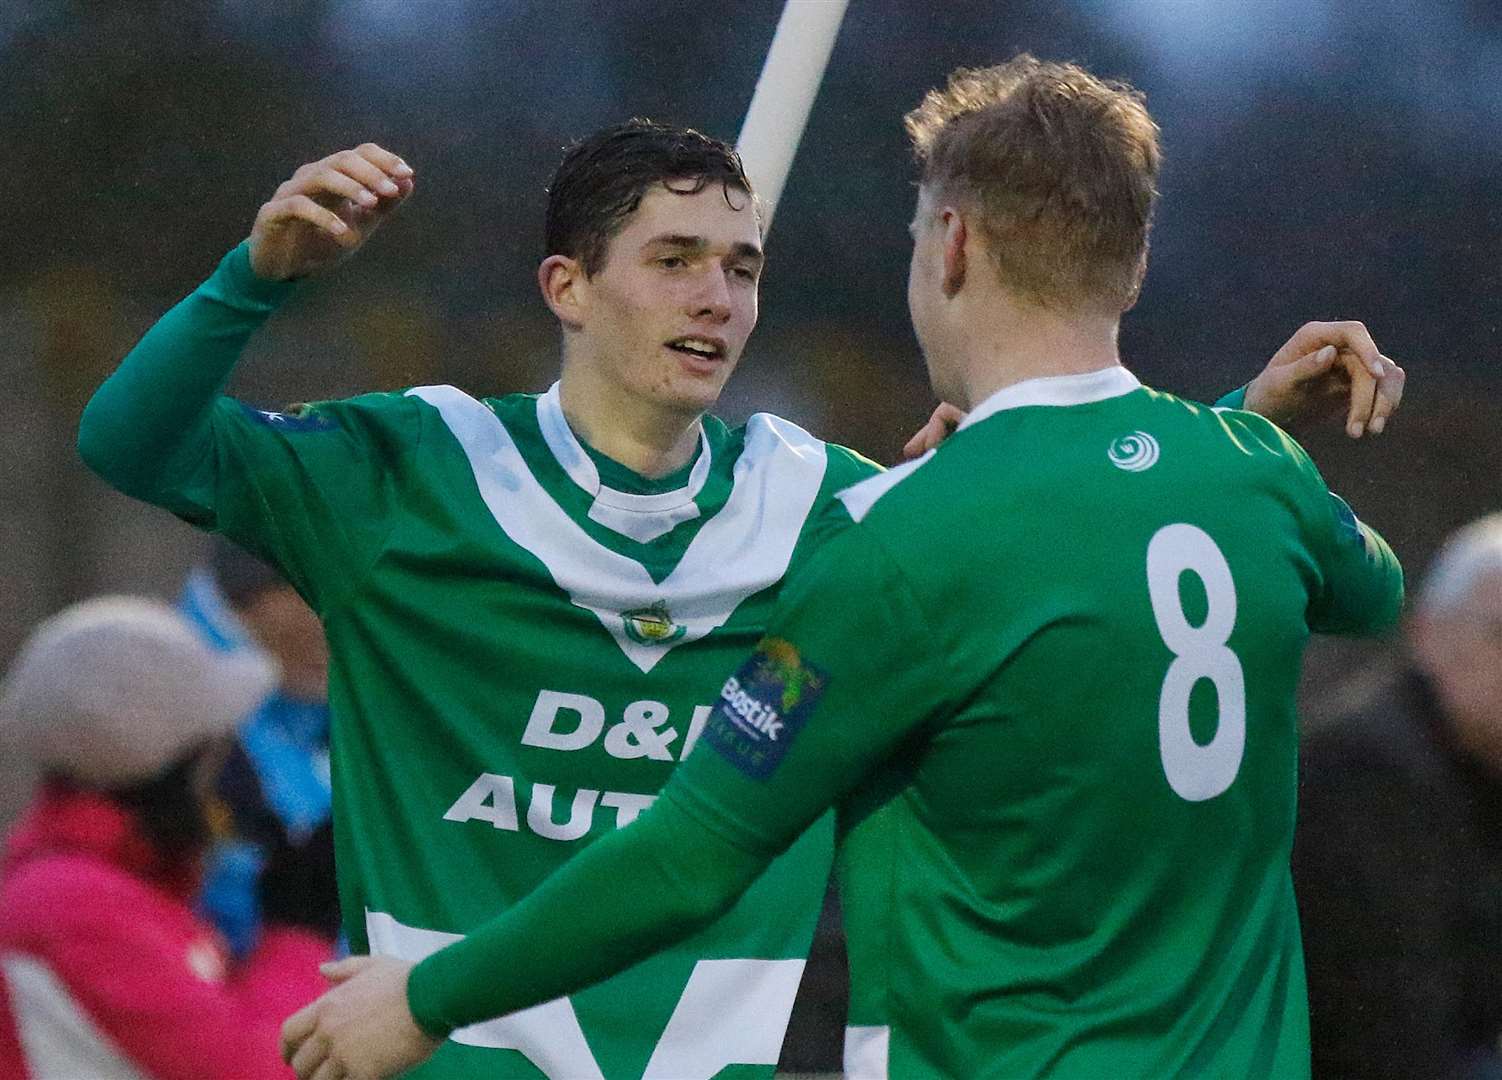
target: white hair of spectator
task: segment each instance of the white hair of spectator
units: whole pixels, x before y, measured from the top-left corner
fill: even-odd
[[[231,731],[277,684],[277,665],[260,650],[218,651],[201,639],[183,616],[164,603],[143,597],[107,596],[73,605],[36,626],[0,686],[0,738],[41,768],[97,787],[118,787],[149,779],[209,738]]]
[[[1459,529],[1447,540],[1430,566],[1418,597],[1417,610],[1426,615],[1453,615],[1465,608],[1480,580],[1494,574],[1502,574],[1502,511],[1485,516]]]

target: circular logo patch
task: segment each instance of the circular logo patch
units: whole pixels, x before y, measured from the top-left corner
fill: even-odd
[[[1154,437],[1144,431],[1136,431],[1113,440],[1108,450],[1109,459],[1114,466],[1125,471],[1138,472],[1151,468],[1158,460],[1160,452],[1159,444]]]

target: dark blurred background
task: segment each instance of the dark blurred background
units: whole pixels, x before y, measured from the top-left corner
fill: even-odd
[[[693,125],[733,141],[775,27],[780,0],[300,0],[0,0],[0,552],[0,661],[8,660],[28,625],[72,599],[107,588],[173,595],[203,539],[164,514],[116,496],[85,471],[72,449],[77,416],[88,395],[143,330],[245,236],[257,207],[299,163],[369,139],[399,152],[418,170],[418,195],[353,263],[306,288],[257,340],[231,389],[262,406],[438,381],[483,394],[544,389],[554,377],[556,332],[534,290],[546,180],[566,141],[635,113]],[[913,181],[899,119],[951,67],[992,63],[1023,49],[1133,81],[1162,125],[1167,164],[1147,290],[1123,327],[1123,357],[1149,383],[1206,400],[1246,380],[1303,320],[1360,317],[1411,379],[1401,417],[1382,438],[1351,443],[1334,431],[1301,433],[1333,483],[1417,571],[1449,529],[1499,505],[1498,186],[1502,163],[1502,5],[1481,0],[1102,0],[1091,2],[852,0],[771,236],[761,324],[722,411],[732,417],[768,408],[887,462],[932,407],[903,302]],[[1310,714],[1353,667],[1382,660],[1380,650],[1316,643],[1305,683]],[[0,777],[0,823],[23,797],[23,780]]]

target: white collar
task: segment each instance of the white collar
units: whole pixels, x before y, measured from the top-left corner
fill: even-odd
[[[698,516],[699,512],[695,500],[708,478],[712,463],[711,448],[707,433],[701,424],[699,454],[685,484],[679,488],[655,494],[640,494],[625,492],[603,485],[596,465],[570,427],[561,407],[559,382],[537,399],[537,417],[541,433],[552,454],[574,483],[594,500],[588,517],[596,522],[639,541],[647,542],[665,533],[680,523]]]
[[[1090,403],[1124,395],[1142,387],[1141,382],[1123,366],[1117,364],[1088,373],[1034,378],[1006,386],[990,395],[972,409],[958,427],[962,430],[1003,410],[1027,406],[1050,406],[1063,407]]]

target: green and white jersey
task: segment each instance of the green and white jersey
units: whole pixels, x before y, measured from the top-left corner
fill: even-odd
[[[261,413],[226,397],[213,406],[213,455],[164,502],[185,516],[221,531],[279,565],[323,618],[329,642],[335,836],[341,900],[352,948],[417,960],[511,905],[592,840],[634,820],[698,739],[724,672],[758,640],[783,576],[816,546],[820,529],[848,515],[833,493],[876,471],[870,463],[767,414],[734,431],[708,417],[697,459],[679,475],[655,486],[591,454],[571,433],[553,391],[482,401],[443,385],[317,404],[290,415]],[[425,1077],[696,1078],[769,1075],[778,1055],[832,860],[832,819],[814,825],[725,918],[673,950],[583,993],[459,1031],[417,1075]]]
[[[1372,632],[1392,626],[1401,603],[1401,571],[1385,544],[1331,495],[1302,449],[1269,422],[1249,413],[1209,409],[1142,387],[1126,370],[1019,383],[986,400],[938,451],[841,493],[855,520],[789,587],[763,642],[725,687],[695,756],[664,793],[660,811],[687,814],[733,849],[768,856],[833,803],[839,805],[839,869],[852,979],[847,1075],[860,1078],[1183,1077],[1307,1077],[1307,1017],[1298,928],[1288,866],[1297,791],[1295,690],[1308,631]]]

